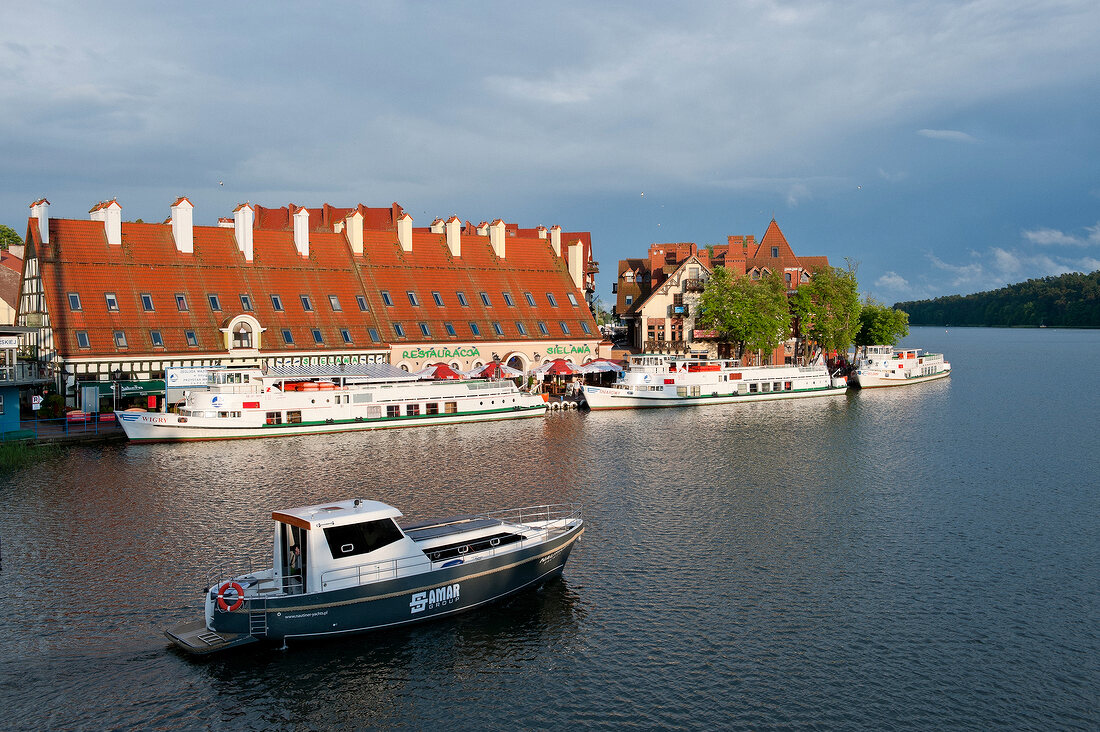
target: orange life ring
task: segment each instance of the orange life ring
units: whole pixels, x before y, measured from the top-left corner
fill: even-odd
[[[231,581],[223,584],[219,589],[217,597],[217,603],[220,609],[224,611],[233,612],[239,609],[243,603],[244,599],[243,589],[237,582]],[[232,588],[237,594],[237,600],[231,605],[227,605],[224,596],[226,591]]]

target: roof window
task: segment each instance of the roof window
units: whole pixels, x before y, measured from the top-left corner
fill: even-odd
[[[424,322],[419,322],[418,324],[422,335],[426,337],[430,337],[431,335],[430,329],[428,323]]]
[[[529,306],[534,307],[536,306],[536,302],[531,292],[524,292],[524,296]]]
[[[311,331],[315,344],[321,345],[324,344],[324,340],[323,335],[320,329],[315,328],[311,330]]]
[[[181,312],[189,310],[189,306],[186,295],[183,293],[176,293],[174,295],[177,308]]]
[[[779,248],[774,246],[772,247],[771,248],[771,257],[776,258],[778,258],[779,254]]]
[[[472,321],[468,323],[468,324],[472,334],[475,336],[480,336],[480,330],[478,324]]]
[[[568,292],[567,297],[570,303],[574,307],[578,307],[578,302],[576,298],[572,292]]]
[[[542,335],[549,335],[549,333],[546,324],[542,321],[537,321],[537,325],[539,330]]]
[[[151,342],[153,347],[164,347],[163,337],[159,330],[150,330],[150,336]]]
[[[328,296],[329,301],[331,309],[336,312],[342,311],[342,307],[338,297],[333,294]]]
[[[71,311],[78,311],[82,310],[81,302],[79,294],[74,292],[70,292],[72,293],[68,293],[68,298]]]
[[[568,335],[570,334],[569,328],[565,321],[559,321],[559,325],[561,330],[563,334]]]
[[[414,306],[418,306],[421,305],[415,292],[411,291],[407,291],[406,293],[411,305]]]
[[[368,328],[368,334],[372,342],[376,343],[380,342],[380,338],[377,329],[373,328]]]
[[[462,307],[470,307],[466,297],[464,293],[460,291],[456,292],[459,303]]]
[[[394,331],[397,336],[404,338],[406,334],[402,324],[399,322],[394,322],[393,327]]]
[[[516,321],[515,325],[516,325],[517,330],[520,334],[525,336],[528,334],[525,326],[521,321]]]
[[[114,342],[116,347],[122,349],[127,348],[127,340],[124,331],[118,330],[114,332]]]
[[[186,342],[188,346],[197,347],[198,343],[197,337],[195,331],[191,330],[185,330],[185,336]]]
[[[211,310],[217,312],[222,310],[220,300],[217,294],[208,294],[208,299]]]
[[[392,307],[393,303],[392,299],[388,291],[381,291],[381,296],[384,303],[387,307]]]
[[[239,296],[241,304],[242,310],[246,312],[252,312],[254,308],[252,300],[249,294],[241,293]]]
[[[305,312],[312,312],[314,308],[313,307],[312,302],[310,296],[305,294],[301,294],[300,299],[302,307]]]
[[[293,337],[292,333],[290,329],[282,329],[281,333],[283,340],[286,345],[293,345],[294,343]]]
[[[453,337],[457,336],[456,330],[451,322],[445,322],[444,326],[449,336]]]
[[[591,331],[590,327],[586,321],[580,321],[581,328],[585,334],[591,335]]]
[[[360,310],[365,312],[369,311],[369,307],[367,299],[364,295],[356,295],[356,301]]]
[[[282,312],[284,309],[280,296],[276,294],[271,294],[270,296],[273,309],[278,312]]]
[[[553,294],[547,291],[546,296],[549,303],[552,307],[558,307],[558,304]]]
[[[155,311],[153,300],[151,294],[147,293],[143,293],[139,296],[141,301],[143,310],[147,312]]]
[[[78,347],[82,349],[86,349],[90,348],[90,342],[87,331],[80,330],[75,332]]]
[[[116,294],[111,292],[105,294],[106,305],[108,312],[119,312],[119,303]]]
[[[442,307],[444,306],[444,302],[440,293],[436,291],[433,291],[432,294],[433,299],[436,305]]]
[[[510,293],[508,292],[502,292],[503,299],[508,307],[515,307],[515,304]]]
[[[485,292],[480,292],[479,295],[482,302],[486,307],[491,307],[492,305],[489,295]]]
[[[352,344],[353,340],[349,329],[341,329],[341,334],[344,344]]]
[[[504,332],[500,322],[492,322],[492,327],[496,335],[503,336]]]

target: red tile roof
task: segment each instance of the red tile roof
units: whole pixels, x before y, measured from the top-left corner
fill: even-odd
[[[383,343],[526,340],[590,340],[600,334],[585,302],[584,293],[573,285],[564,259],[555,256],[547,240],[532,238],[511,239],[505,259],[495,257],[487,236],[465,233],[460,257],[451,256],[443,235],[415,229],[411,253],[401,250],[393,222],[405,213],[397,204],[388,209],[359,208],[370,220],[388,225],[364,229],[364,254],[353,255],[345,235],[324,227],[357,209],[309,209],[311,228],[309,257],[299,256],[288,224],[293,205],[276,210],[255,206],[254,261],[245,262],[231,227],[194,226],[194,254],[182,254],[176,250],[170,225],[122,222],[122,245],[108,246],[102,221],[49,220],[50,243],[44,246],[30,231],[37,229],[35,218],[28,221],[28,254],[35,249],[39,258],[46,302],[59,352],[70,357],[116,355],[113,331],[125,331],[128,355],[226,352],[219,328],[242,311],[240,294],[249,295],[262,328],[262,352],[317,350],[344,352],[382,347],[371,340],[368,329],[376,329]],[[75,332],[86,331],[92,348],[78,349]],[[149,331],[159,329],[165,348],[153,348]],[[108,312],[104,293],[114,293],[119,311]],[[81,310],[70,310],[68,293],[79,295]],[[144,311],[141,294],[151,295],[154,311]],[[355,296],[365,296],[370,312],[360,312]],[[295,345],[284,345],[281,330],[290,329]],[[189,347],[184,333],[193,330],[199,345]],[[311,330],[320,329],[325,344],[315,345]],[[216,295],[222,310],[213,311],[207,296]],[[178,309],[175,294],[185,295],[187,310]],[[279,295],[283,311],[276,311],[270,295]],[[402,323],[406,337],[396,336],[393,323]],[[551,335],[541,335],[537,322],[544,321]],[[349,330],[353,344],[343,342],[341,329]],[[313,310],[306,312],[300,298],[307,295]],[[481,336],[472,336],[469,322],[477,323]],[[444,324],[450,322],[458,334],[449,337]],[[465,294],[468,306],[459,305],[457,292]],[[444,304],[437,306],[431,293],[439,292]],[[392,306],[384,304],[381,291],[388,291]],[[431,336],[421,336],[420,323],[426,324]],[[521,335],[515,321],[522,321],[528,333]],[[335,312],[329,297],[335,296],[341,309]],[[414,306],[405,292],[414,292],[418,304]],[[514,305],[506,305],[502,292],[508,292]],[[496,335],[492,323],[499,323],[504,335]],[[528,305],[525,292],[531,293],[536,305]],[[485,292],[491,305],[484,305],[479,293]],[[564,321],[570,333],[564,335],[558,321]]]

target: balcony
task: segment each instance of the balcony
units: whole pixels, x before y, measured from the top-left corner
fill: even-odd
[[[31,384],[47,382],[51,380],[45,367],[35,362],[21,362],[13,365],[0,365],[0,385],[12,385]]]
[[[596,261],[589,261],[587,264],[586,274],[595,274],[599,273],[599,263]]]
[[[705,287],[705,280],[698,278],[688,278],[683,281],[683,292],[703,292]]]
[[[688,317],[690,314],[690,306],[686,304],[674,304],[669,306],[668,311],[668,316],[674,318],[679,318]]]

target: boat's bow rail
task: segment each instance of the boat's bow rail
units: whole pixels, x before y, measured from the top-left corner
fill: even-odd
[[[507,524],[557,531],[565,531],[580,523],[582,518],[580,506],[576,504],[566,503],[564,504],[549,504],[490,512],[477,514],[478,517],[500,521]]]

